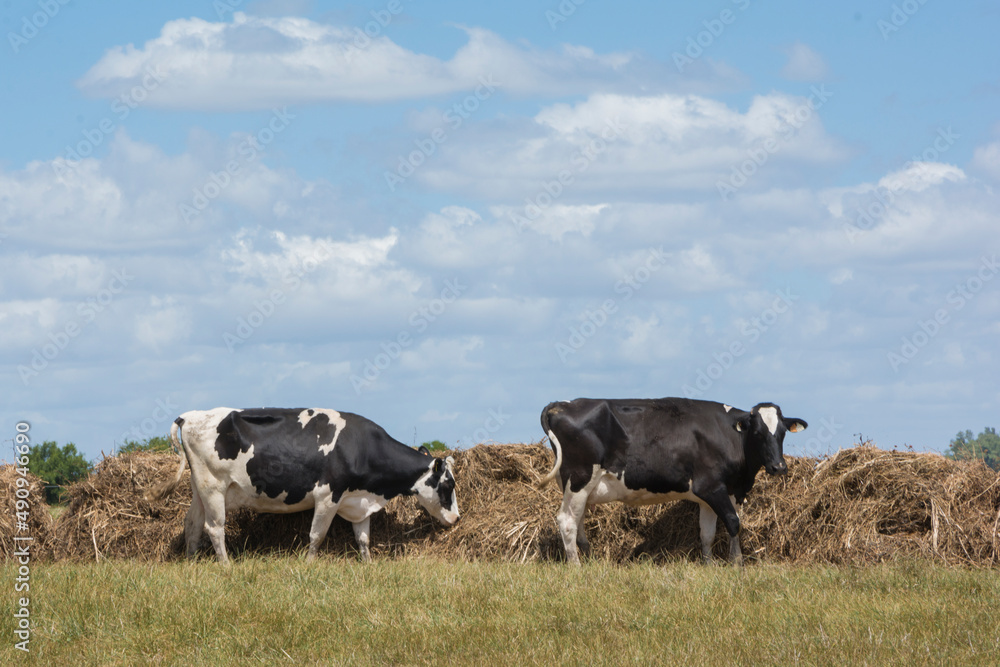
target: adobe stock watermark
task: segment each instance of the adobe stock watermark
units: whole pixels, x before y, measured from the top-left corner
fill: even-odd
[[[395,17],[403,12],[403,0],[390,0],[383,9],[369,10],[372,20],[365,23],[363,27],[354,27],[352,31],[352,38],[350,42],[341,46],[345,59],[349,63],[371,45],[372,41],[382,35],[383,31],[391,24]]]
[[[627,129],[622,125],[619,116],[612,119],[607,119],[599,135],[594,137],[581,149],[571,156],[570,166],[557,172],[550,180],[543,181],[535,195],[526,197],[523,212],[509,211],[509,218],[519,232],[523,231],[542,216],[562,195],[569,187],[575,184],[576,176],[587,171],[593,162],[608,150],[611,144],[623,137]]]
[[[444,280],[444,286],[439,293],[438,297],[426,302],[410,313],[408,320],[408,328],[401,330],[392,340],[380,342],[380,352],[364,360],[361,372],[352,374],[349,379],[357,396],[362,390],[368,388],[402,355],[403,351],[412,346],[419,335],[427,331],[431,324],[441,317],[469,286],[462,284],[458,279]]]
[[[68,5],[71,0],[39,0],[36,4],[40,10],[22,17],[19,32],[9,31],[7,37],[14,54],[16,54],[33,39],[60,13],[62,7]]]
[[[811,424],[809,430],[811,435],[799,449],[805,456],[818,456],[829,453],[831,449],[831,445],[834,439],[844,428],[845,424],[837,422],[835,416],[821,418],[818,425]]]
[[[898,31],[926,4],[928,0],[904,0],[901,3],[892,5],[892,11],[887,19],[879,19],[876,24],[882,36],[884,41],[888,41],[890,34]]]
[[[17,565],[14,587],[14,592],[26,595],[30,592],[31,574],[30,565],[31,559],[30,546],[34,539],[30,532],[30,506],[29,502],[31,481],[28,479],[30,442],[30,424],[24,420],[15,424],[14,451],[16,456],[14,469],[16,473],[13,494],[15,518],[13,541],[14,547],[10,562]],[[15,628],[14,633],[20,641],[15,643],[15,648],[30,653],[29,645],[31,637],[31,619],[30,597],[18,597],[13,614]]]
[[[213,7],[219,20],[226,20],[225,16],[227,13],[232,14],[243,4],[243,0],[213,0]]]
[[[157,66],[148,66],[139,84],[114,99],[110,106],[111,111],[117,119],[107,116],[97,123],[96,127],[82,130],[83,139],[74,146],[66,145],[63,160],[54,160],[52,164],[56,176],[65,175],[69,170],[78,168],[83,159],[93,154],[96,147],[101,145],[107,136],[111,135],[117,128],[119,123],[124,122],[134,110],[138,108],[148,97],[151,92],[157,89],[166,78]]]
[[[172,403],[169,398],[156,398],[155,406],[149,416],[136,423],[120,435],[119,439],[123,444],[131,440],[137,442],[161,435],[167,430],[163,427],[168,425],[178,413],[179,406]]]
[[[243,169],[255,161],[267,148],[289,125],[296,116],[288,112],[286,106],[279,109],[272,109],[272,115],[267,124],[255,133],[241,141],[236,148],[237,158],[231,159],[217,172],[211,172],[203,185],[194,189],[192,198],[189,203],[179,203],[179,211],[185,223],[189,223],[208,207],[233,181]]]
[[[747,158],[738,164],[733,165],[728,179],[716,181],[716,187],[722,201],[726,202],[756,174],[777,153],[795,137],[797,133],[833,95],[824,84],[810,86],[810,95],[804,103],[798,106],[788,118],[783,118],[778,135],[766,138],[755,147],[747,150]]]
[[[491,75],[479,76],[480,85],[470,94],[442,114],[442,125],[435,128],[425,137],[413,141],[415,148],[406,155],[399,155],[395,171],[384,170],[383,176],[389,189],[392,193],[420,168],[449,138],[448,131],[457,131],[480,107],[482,102],[490,99],[500,85]]]
[[[672,57],[677,70],[682,73],[686,67],[692,64],[706,52],[725,31],[727,27],[735,23],[738,16],[732,9],[723,9],[717,17],[703,21],[702,24],[705,29],[692,36],[688,37],[686,47],[683,54],[677,51],[673,52]],[[740,11],[745,11],[751,5],[751,0],[731,0],[732,4],[736,5]]]
[[[850,243],[854,244],[859,236],[875,227],[877,223],[885,217],[903,189],[903,183],[899,181],[890,181],[886,186],[876,185],[871,201],[856,208],[853,214],[851,222],[844,223],[843,230]],[[936,162],[938,158],[950,149],[961,136],[953,131],[951,126],[944,128],[938,128],[937,136],[930,145],[919,154],[914,156],[902,166],[901,171],[910,172],[913,168],[926,169],[925,163]]]
[[[680,388],[686,398],[700,398],[733,367],[737,360],[748,352],[751,348],[783,315],[791,310],[800,296],[792,294],[790,286],[782,290],[776,290],[772,303],[757,316],[744,323],[740,330],[740,338],[732,341],[712,354],[713,361],[698,369],[693,383],[684,385]]]
[[[100,289],[95,295],[77,303],[76,312],[77,316],[64,323],[60,329],[47,334],[46,341],[31,350],[31,361],[17,366],[17,371],[24,386],[29,386],[30,381],[40,375],[69,345],[71,341],[81,334],[83,330],[108,308],[118,295],[136,278],[124,269],[112,271],[112,277],[104,288]]]
[[[951,320],[953,315],[964,308],[1000,271],[997,255],[993,253],[992,257],[982,256],[978,269],[964,281],[956,285],[946,296],[946,305],[936,310],[929,318],[919,320],[911,333],[902,337],[899,347],[887,352],[886,358],[893,371],[898,373],[901,366],[909,364],[942,330]]]
[[[502,406],[497,408],[488,410],[487,416],[480,427],[476,429],[471,433],[459,439],[460,443],[464,442],[471,446],[495,440],[494,436],[498,433],[511,417],[509,414],[505,414]]]
[[[333,257],[334,251],[332,244],[318,239],[314,244],[313,252],[301,258],[297,256],[292,258],[292,264],[281,277],[282,288],[272,288],[265,297],[255,300],[253,307],[246,315],[237,318],[236,325],[232,331],[227,331],[222,334],[223,341],[230,353],[236,352],[237,347],[249,340],[263,324],[277,312],[279,306],[285,303],[288,297],[288,293],[297,290],[303,283],[306,275],[315,271],[324,263]]]
[[[564,364],[604,327],[619,309],[619,302],[614,298],[608,298],[595,310],[585,309],[577,318],[583,321],[577,326],[570,326],[567,338],[555,344],[555,351]],[[650,248],[644,263],[617,281],[614,287],[614,293],[622,295],[621,302],[628,301],[650,280],[653,274],[665,265],[668,257],[661,246],[657,248]]]
[[[555,32],[557,28],[561,23],[565,23],[576,11],[579,6],[585,4],[586,0],[561,0],[555,9],[546,10],[545,14],[545,18],[551,30]]]

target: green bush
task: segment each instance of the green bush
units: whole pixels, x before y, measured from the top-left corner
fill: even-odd
[[[173,450],[169,436],[156,436],[143,441],[125,440],[123,446],[119,448],[118,455],[139,452],[168,452]]]
[[[1000,470],[1000,436],[996,432],[995,428],[987,427],[975,439],[971,430],[961,432],[951,441],[950,446],[945,455],[949,458],[957,460],[980,458],[989,466],[995,470]]]
[[[92,468],[92,464],[85,459],[72,442],[60,448],[55,441],[46,441],[39,445],[34,445],[29,450],[29,467],[30,472],[45,481],[47,486],[58,487],[63,487],[88,476]],[[63,494],[63,488],[45,488],[46,503],[53,504],[61,501]]]
[[[445,443],[439,440],[434,440],[429,442],[424,442],[422,446],[426,447],[430,451],[433,453],[436,452],[443,452],[449,449]]]

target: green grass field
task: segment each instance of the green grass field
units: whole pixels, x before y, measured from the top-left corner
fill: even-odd
[[[867,568],[803,567],[752,565],[741,570],[682,562],[662,567],[591,562],[576,570],[561,564],[454,563],[417,559],[364,563],[326,558],[312,564],[293,557],[243,558],[227,571],[208,558],[194,563],[143,564],[125,561],[90,564],[32,564],[30,589],[32,630],[29,655],[14,648],[16,567],[5,563],[0,571],[9,591],[1,623],[1,664],[197,664],[520,665],[524,664],[749,665],[996,665],[1000,659],[1000,579],[995,571],[944,568],[917,561]]]

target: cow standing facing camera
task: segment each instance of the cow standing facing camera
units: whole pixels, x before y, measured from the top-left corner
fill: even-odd
[[[783,417],[779,406],[762,402],[747,412],[719,403],[678,398],[628,400],[608,399],[583,399],[549,404],[541,413],[541,423],[557,458],[553,470],[538,483],[539,489],[558,476],[565,495],[557,519],[568,562],[579,565],[578,549],[590,551],[582,520],[588,505],[617,501],[632,505],[648,505],[681,499],[693,501],[700,505],[700,533],[703,558],[709,562],[719,516],[730,535],[730,560],[739,565],[743,560],[738,537],[740,522],[737,511],[754,484],[756,473],[763,467],[771,476],[788,473],[783,456],[783,440],[786,432],[798,432],[808,427],[804,420]]]
[[[225,542],[225,512],[243,507],[270,513],[290,513],[314,508],[307,560],[313,560],[336,514],[352,522],[362,560],[369,561],[369,517],[383,508],[389,500],[400,495],[416,495],[422,507],[447,527],[459,521],[452,458],[435,458],[396,441],[379,426],[362,416],[322,409],[245,409],[218,408],[206,411],[192,411],[182,414],[171,427],[171,442],[182,458],[175,478],[148,491],[147,499],[161,499],[171,493],[180,481],[186,462],[191,466],[192,502],[184,523],[187,557],[195,555],[203,530],[207,532],[220,562],[228,563]]]

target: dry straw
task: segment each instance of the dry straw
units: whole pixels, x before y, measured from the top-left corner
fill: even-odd
[[[798,563],[822,562],[862,565],[903,557],[924,557],[950,564],[994,567],[1000,559],[997,529],[1000,521],[1000,476],[978,461],[951,461],[938,455],[880,450],[865,443],[824,459],[787,457],[790,475],[773,479],[761,473],[742,511],[744,553],[752,560]],[[562,559],[562,547],[554,519],[562,498],[553,484],[541,491],[532,486],[551,468],[553,458],[547,446],[535,445],[482,445],[454,453],[462,520],[450,530],[439,525],[410,498],[397,498],[371,520],[372,556],[398,558],[417,554],[449,559],[523,562]],[[69,487],[70,506],[54,525],[49,542],[55,559],[128,558],[159,561],[179,558],[183,547],[183,519],[191,498],[187,473],[176,491],[163,501],[145,501],[143,491],[173,475],[178,461],[173,454],[139,454],[104,459],[90,478]],[[695,504],[683,502],[634,509],[616,503],[591,509],[585,519],[594,557],[617,562],[649,558],[656,562],[699,557],[698,514]],[[305,552],[312,512],[278,515],[239,511],[227,518],[227,543],[231,553]],[[333,557],[353,556],[356,547],[349,523],[337,518],[322,549]],[[716,556],[725,557],[728,539],[720,527]]]
[[[44,481],[29,473],[23,477],[13,465],[1,465],[0,470],[0,495],[3,499],[2,508],[0,512],[0,555],[5,559],[10,558],[15,549],[28,545],[31,560],[51,558],[51,535],[53,522],[44,499]],[[20,488],[27,491],[27,509],[19,510],[27,513],[27,521],[19,521],[17,514],[17,491]],[[30,541],[15,541],[13,537],[31,537]],[[19,486],[19,478],[27,479],[27,486]]]

